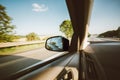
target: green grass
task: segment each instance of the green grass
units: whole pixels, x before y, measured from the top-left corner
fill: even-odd
[[[44,43],[39,43],[41,44],[34,44],[21,46],[11,47],[5,48],[1,48],[0,51],[0,55],[10,55],[22,52],[35,49],[40,48],[44,46]]]

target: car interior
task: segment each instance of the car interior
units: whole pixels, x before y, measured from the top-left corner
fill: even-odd
[[[71,40],[68,39],[62,36],[53,36],[48,38],[45,43],[45,48],[50,51],[55,52],[60,52],[64,53],[60,55],[55,57],[51,57],[45,60],[38,62],[38,63],[23,69],[20,71],[3,78],[0,78],[2,80],[119,80],[120,78],[119,74],[120,72],[120,66],[119,62],[120,60],[119,56],[120,50],[120,46],[119,42],[110,41],[108,42],[89,42],[87,41],[88,37],[88,30],[90,22],[91,15],[92,13],[92,9],[94,5],[94,0],[65,0],[73,27],[74,32],[72,37]]]

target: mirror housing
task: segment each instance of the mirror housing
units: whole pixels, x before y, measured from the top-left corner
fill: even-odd
[[[59,52],[64,51],[68,51],[69,45],[69,40],[61,36],[53,36],[55,37],[51,37],[46,40],[45,47],[47,50],[54,51],[58,51]]]

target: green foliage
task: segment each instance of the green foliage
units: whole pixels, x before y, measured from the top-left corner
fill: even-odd
[[[12,20],[7,14],[5,10],[7,9],[3,6],[1,4],[0,6],[0,42],[10,42],[14,39],[13,34],[13,29],[16,27],[13,25],[11,25],[11,20]]]
[[[67,38],[71,38],[73,34],[73,30],[71,21],[69,20],[65,20],[65,22],[64,20],[60,26],[60,31],[64,33]],[[92,36],[90,35],[92,34],[88,33],[88,37]]]
[[[120,38],[120,28],[119,26],[116,32],[117,32],[117,37]]]
[[[26,37],[28,41],[40,40],[39,36],[35,33],[33,32],[31,34],[30,32],[27,36],[26,34]]]
[[[39,43],[37,44],[32,44],[19,46],[9,47],[4,48],[0,48],[0,55],[10,55],[22,52],[31,50],[40,48],[44,46],[44,43]]]
[[[88,33],[88,37],[92,36],[90,35],[92,34]]]
[[[72,25],[70,20],[65,20],[65,22],[64,20],[60,26],[60,31],[64,33],[67,38],[68,38],[72,37],[73,33],[73,30]]]
[[[15,38],[15,36],[14,35],[2,34],[4,35],[0,35],[0,42],[12,42]]]
[[[117,30],[113,30],[102,33],[97,37],[116,37],[120,38],[120,28],[119,26]]]

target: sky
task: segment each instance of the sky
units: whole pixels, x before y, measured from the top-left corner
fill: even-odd
[[[15,28],[16,34],[23,35],[25,35],[29,33],[34,32],[40,35],[57,34],[61,34],[60,30],[59,32],[59,27],[62,22],[63,21],[69,19],[70,19],[66,5],[65,0],[0,0],[0,4],[1,4],[6,7],[6,11],[11,18],[12,16],[12,24],[15,25],[16,25],[16,30]],[[120,0],[94,0],[94,3],[91,18],[90,22],[89,31],[92,34],[98,34],[106,31],[109,30],[117,29],[120,24]]]
[[[105,32],[109,30],[116,30],[120,25],[120,0],[94,0],[93,8],[91,18],[90,26],[89,28],[89,32],[92,34],[99,34],[103,32]]]
[[[46,35],[57,34],[61,34],[60,30],[59,32],[59,27],[61,23],[65,20],[70,19],[69,16],[66,5],[65,0],[51,0],[53,1],[49,0],[0,0],[0,4],[1,4],[6,7],[6,10],[9,16],[12,17],[13,21],[12,19],[12,24],[15,25],[16,25],[16,34],[23,35],[25,35],[29,33],[34,32],[38,34],[39,35]]]

